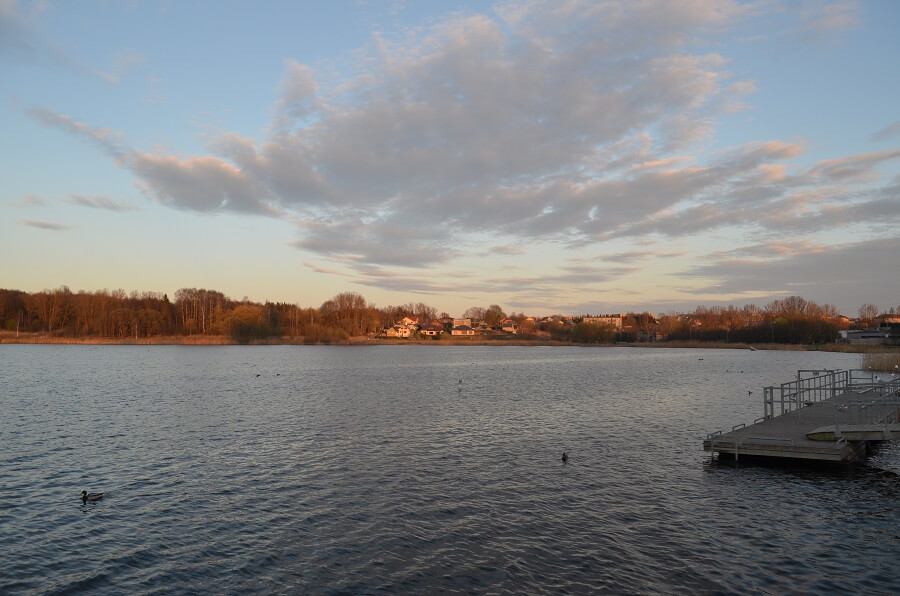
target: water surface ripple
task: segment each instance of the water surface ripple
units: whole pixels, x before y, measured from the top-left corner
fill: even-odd
[[[834,592],[896,594],[900,589],[900,448],[885,445],[863,467],[837,471],[712,464],[700,446],[705,433],[762,416],[761,387],[790,380],[798,368],[857,367],[857,355],[799,352],[601,348],[396,346],[356,347],[11,346],[0,346],[0,592],[7,593],[298,593],[486,593],[735,593]],[[83,490],[108,492],[102,501],[83,505],[77,495]]]

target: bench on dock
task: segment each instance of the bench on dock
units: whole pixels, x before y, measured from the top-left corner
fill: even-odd
[[[841,438],[851,441],[879,441],[900,439],[900,423],[887,423],[883,424],[851,424],[837,427],[833,425],[820,427],[806,433],[809,439],[817,441],[834,441]]]

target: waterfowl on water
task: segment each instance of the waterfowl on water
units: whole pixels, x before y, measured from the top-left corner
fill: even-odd
[[[561,461],[565,463],[566,461],[567,463],[568,457],[567,452],[563,452],[562,454]]]
[[[98,501],[102,499],[105,493],[87,493],[87,491],[82,491],[81,496],[83,502],[94,501]]]

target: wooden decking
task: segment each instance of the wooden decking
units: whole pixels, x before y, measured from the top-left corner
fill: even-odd
[[[736,458],[747,456],[833,462],[851,462],[866,454],[867,442],[895,439],[900,439],[900,425],[897,420],[900,409],[900,399],[893,387],[889,392],[873,390],[870,386],[862,391],[847,389],[833,397],[813,402],[796,401],[796,409],[777,416],[770,416],[749,426],[742,426],[729,432],[711,433],[703,443],[704,450],[716,453],[721,457]]]

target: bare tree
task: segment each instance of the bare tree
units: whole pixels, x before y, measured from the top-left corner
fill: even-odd
[[[876,320],[881,313],[880,309],[877,305],[871,304],[863,304],[858,311],[858,317],[860,325],[864,327],[870,327],[874,326]]]
[[[410,302],[400,307],[403,311],[405,315],[412,315],[418,317],[420,324],[424,325],[437,317],[437,309],[431,306],[421,302],[415,303]]]
[[[492,327],[499,325],[502,320],[506,318],[506,315],[499,305],[492,304],[485,311],[483,319],[486,324]]]
[[[469,318],[475,321],[483,321],[485,316],[486,310],[482,307],[473,306],[469,308],[463,313],[462,318]]]
[[[365,300],[361,295],[353,292],[345,292],[335,296],[321,305],[319,310],[323,320],[327,325],[342,329],[351,335],[360,335],[366,333],[374,322]]]
[[[535,320],[532,318],[528,318],[523,316],[523,317],[519,322],[519,333],[532,334],[538,329]]]
[[[683,325],[682,318],[673,311],[667,313],[658,317],[660,333],[667,339],[671,335],[675,333],[681,329]]]

